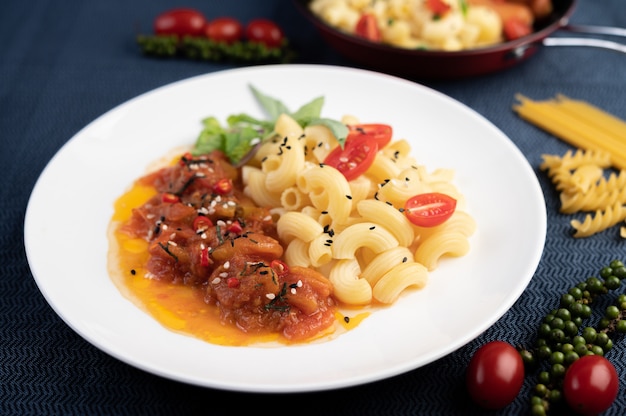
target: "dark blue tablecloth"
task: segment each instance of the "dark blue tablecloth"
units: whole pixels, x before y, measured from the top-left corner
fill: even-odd
[[[56,315],[40,293],[30,272],[24,249],[23,226],[28,197],[41,171],[61,146],[90,121],[122,102],[159,86],[199,74],[233,68],[234,64],[150,59],[139,54],[134,33],[150,31],[153,17],[171,7],[185,5],[199,8],[209,16],[232,15],[244,20],[263,15],[278,21],[299,52],[298,62],[353,65],[325,46],[320,37],[289,1],[218,0],[154,1],[5,0],[0,3],[0,166],[3,172],[0,191],[0,414],[232,414],[248,408],[279,414],[340,414],[344,415],[417,414],[462,414],[482,412],[468,400],[464,385],[464,372],[473,351],[486,342],[497,338],[521,345],[532,340],[541,317],[557,304],[560,294],[616,257],[626,261],[626,243],[615,228],[586,239],[573,239],[568,229],[571,217],[559,214],[558,193],[538,166],[544,153],[563,154],[570,146],[519,119],[510,109],[517,92],[539,100],[559,93],[588,101],[626,120],[626,55],[600,49],[563,47],[543,48],[530,60],[505,72],[464,80],[428,82],[416,79],[474,108],[506,133],[521,150],[536,171],[545,195],[548,220],[547,238],[543,257],[529,286],[509,312],[483,334],[459,350],[424,367],[390,379],[336,391],[282,395],[245,394],[191,386],[152,375],[116,360],[80,338]],[[581,0],[573,17],[575,23],[626,27],[626,5],[623,0]],[[618,415],[626,412],[626,340],[619,339],[609,357],[619,370],[621,385],[618,400],[606,414]],[[526,414],[533,379],[528,379],[519,398],[500,414]],[[450,319],[472,307],[472,298],[463,305],[450,305]],[[512,217],[509,232],[516,233],[516,221]]]

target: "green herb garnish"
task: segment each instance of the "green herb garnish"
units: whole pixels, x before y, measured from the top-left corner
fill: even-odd
[[[268,120],[261,120],[246,114],[236,114],[228,117],[226,126],[221,125],[215,117],[209,117],[203,120],[204,127],[198,136],[192,154],[202,154],[217,150],[222,150],[233,164],[238,164],[254,147],[257,142],[262,142],[276,135],[273,128],[278,117],[283,114],[289,115],[303,127],[310,125],[323,125],[329,128],[342,146],[344,145],[348,132],[347,126],[339,121],[321,117],[321,112],[324,102],[324,97],[319,97],[305,104],[294,112],[290,111],[285,104],[279,100],[262,93],[254,87],[250,86],[252,93],[268,117]]]

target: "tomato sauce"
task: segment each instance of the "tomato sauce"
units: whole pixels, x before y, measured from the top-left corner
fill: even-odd
[[[268,209],[255,206],[243,193],[238,170],[231,166],[220,151],[193,157],[187,153],[174,163],[138,179],[130,190],[116,201],[109,237],[111,245],[109,263],[112,277],[119,289],[166,327],[219,345],[246,345],[275,342],[282,344],[308,342],[335,333],[337,328],[348,329],[357,325],[364,315],[359,315],[350,321],[342,316],[332,295],[332,286],[326,277],[311,269],[300,267],[290,267],[281,260],[283,249],[277,237],[275,222]]]

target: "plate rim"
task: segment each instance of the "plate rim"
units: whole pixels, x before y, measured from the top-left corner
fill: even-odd
[[[330,65],[306,64],[291,64],[289,65],[269,65],[258,67],[247,67],[223,70],[182,79],[158,87],[140,94],[108,110],[86,125],[70,138],[55,154],[44,168],[34,186],[29,199],[24,220],[24,241],[27,257],[31,272],[39,290],[57,315],[81,337],[99,349],[125,363],[148,372],[170,379],[197,385],[228,390],[251,392],[278,392],[282,393],[318,391],[353,386],[384,379],[421,367],[451,353],[472,340],[502,317],[521,295],[533,276],[539,264],[546,238],[546,215],[544,198],[538,179],[530,165],[517,146],[498,128],[483,116],[464,104],[432,88],[393,76],[369,70]],[[518,157],[522,157],[526,163],[527,173],[532,173],[530,180],[535,188],[536,194],[540,199],[534,202],[543,204],[543,209],[536,211],[540,215],[537,219],[540,230],[539,245],[528,269],[527,276],[518,286],[515,294],[507,298],[507,305],[478,327],[456,340],[452,347],[432,355],[417,365],[412,367],[398,366],[366,376],[345,377],[329,382],[316,382],[290,386],[278,385],[261,385],[241,383],[227,383],[199,379],[156,369],[148,364],[132,360],[122,352],[111,349],[94,339],[72,320],[68,318],[60,307],[45,289],[46,285],[41,279],[38,266],[33,266],[33,255],[30,242],[34,208],[31,204],[37,194],[46,174],[63,152],[89,130],[94,124],[133,103],[148,98],[157,92],[173,88],[186,83],[210,79],[220,76],[233,76],[249,73],[262,73],[273,70],[294,72],[327,71],[345,74],[356,74],[411,85],[454,104],[471,115],[492,130],[499,133],[509,151],[516,152]]]

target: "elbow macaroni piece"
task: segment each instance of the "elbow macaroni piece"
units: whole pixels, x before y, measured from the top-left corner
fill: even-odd
[[[443,224],[429,229],[414,226],[401,211],[407,199],[420,193],[442,190],[460,199],[463,195],[451,184],[455,173],[447,168],[429,172],[410,156],[411,147],[406,140],[394,140],[380,150],[368,172],[349,182],[337,169],[323,164],[324,157],[339,143],[330,130],[322,126],[308,126],[301,130],[289,116],[281,116],[277,130],[284,136],[265,142],[258,150],[255,165],[242,168],[243,191],[258,204],[270,207],[272,213],[280,214],[277,224],[278,237],[285,243],[284,259],[289,264],[313,268],[327,275],[333,285],[336,298],[347,305],[364,305],[376,302],[383,304],[394,303],[402,293],[410,288],[419,289],[426,285],[429,271],[433,270],[443,255],[460,256],[469,250],[469,239],[476,227],[474,220],[457,201],[457,211]],[[344,121],[354,125],[359,122],[355,117],[345,116]]]

